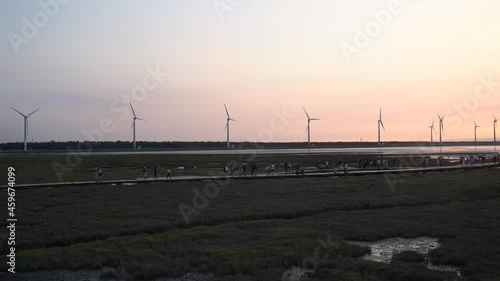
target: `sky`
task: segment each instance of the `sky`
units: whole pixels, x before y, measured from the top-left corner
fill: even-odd
[[[430,125],[435,122],[434,140],[438,139],[438,115],[445,115],[443,140],[474,140],[474,119],[479,140],[493,140],[493,115],[500,116],[500,2],[496,0],[467,1],[463,0],[374,0],[368,1],[308,0],[108,0],[19,0],[2,2],[0,12],[0,142],[21,142],[23,138],[23,118],[11,106],[26,114],[41,108],[29,118],[29,141],[114,140],[132,141],[132,115],[129,105],[131,101],[138,117],[145,119],[136,123],[137,141],[225,141],[226,105],[232,118],[239,122],[230,122],[231,141],[298,142],[307,141],[305,107],[311,118],[322,119],[311,123],[311,141],[376,141],[380,107],[384,128],[381,141],[430,141]]]

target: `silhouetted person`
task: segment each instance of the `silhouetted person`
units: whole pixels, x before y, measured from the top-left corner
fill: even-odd
[[[103,172],[101,168],[98,168],[98,172],[99,182],[102,181],[103,173]]]
[[[166,180],[172,179],[171,178],[171,172],[170,168],[167,168],[167,173]]]

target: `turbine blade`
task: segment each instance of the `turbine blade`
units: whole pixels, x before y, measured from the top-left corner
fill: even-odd
[[[130,101],[129,103],[134,117],[136,117],[136,115],[131,103]]]
[[[228,120],[238,122],[237,120],[229,118],[231,119]]]
[[[28,117],[26,116],[16,109],[12,107],[11,108],[24,117]]]
[[[433,131],[436,133],[437,133],[433,125],[432,127]]]
[[[26,118],[26,134],[28,137],[29,133],[29,119]]]
[[[434,118],[432,122],[432,127],[434,127],[434,120],[435,122]]]
[[[440,115],[437,114],[438,119],[439,117],[440,123],[442,121],[442,117],[441,119]]]
[[[303,106],[303,108],[305,113],[308,119],[310,119],[310,118],[307,112]]]
[[[35,113],[39,110],[40,110],[40,108],[36,110],[27,115],[27,117],[28,117]]]
[[[385,131],[385,128],[383,124],[382,120],[380,120],[380,123],[384,131]]]
[[[226,131],[228,126],[228,122],[227,122],[224,128],[224,131]]]
[[[140,118],[136,117],[135,119],[138,120],[147,121],[147,120]]]
[[[382,117],[382,112],[380,107],[380,113],[379,118],[381,121]]]
[[[308,128],[307,126],[305,132],[307,133],[309,129],[309,125]]]
[[[230,118],[230,116],[227,109],[226,104],[224,104],[225,110],[228,118]]]
[[[134,126],[134,123],[136,122],[133,122],[130,128],[130,132]]]
[[[315,118],[311,118],[310,120],[312,121],[319,120],[321,119]]]

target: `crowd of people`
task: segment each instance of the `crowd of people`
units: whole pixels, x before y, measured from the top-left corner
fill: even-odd
[[[163,168],[165,167],[161,167],[160,165],[154,165],[153,170],[154,179],[156,180],[157,179],[159,170],[164,168],[166,170],[166,179],[167,181],[171,179],[171,171],[169,167]],[[142,171],[143,173],[144,180],[146,180],[148,177],[148,171],[146,166],[144,166]]]
[[[460,159],[460,165],[466,167],[474,166],[475,164],[482,163],[482,164],[486,163],[486,156],[482,155],[471,155],[467,156],[461,156]],[[494,155],[492,161],[494,163],[498,162],[497,161],[497,155]]]
[[[379,158],[375,159],[363,159],[358,161],[358,170],[369,170],[388,169],[392,168],[397,169],[403,168],[403,161],[396,158],[392,159],[392,164],[388,159]],[[278,164],[273,162],[265,165],[264,170],[266,175],[274,175],[279,172],[279,167],[283,167],[284,174],[293,174],[302,175],[306,172],[303,165],[298,162],[285,162]],[[225,176],[247,176],[247,166],[250,166],[250,176],[257,176],[258,167],[256,163],[231,163],[223,166],[223,172]],[[322,164],[318,162],[308,167],[309,171],[312,169],[316,171],[331,171],[335,174],[342,172],[346,175],[349,171],[349,164],[341,160],[332,162],[326,161]],[[489,161],[485,155],[473,155],[463,156],[460,156],[460,164],[463,168],[473,166],[479,163],[485,163]],[[169,167],[162,167],[159,165],[153,165],[153,172],[155,181],[159,175],[160,169],[164,169],[167,181],[172,179],[171,171]],[[94,170],[94,178],[96,182],[102,181],[103,175],[103,171],[100,167]],[[430,156],[425,156],[421,163],[424,168],[430,167]],[[444,161],[443,156],[438,156],[435,162],[437,167],[441,167]],[[148,177],[148,169],[144,165],[142,172],[145,181]],[[490,163],[497,163],[499,156],[494,154]],[[415,162],[411,161],[412,167]]]

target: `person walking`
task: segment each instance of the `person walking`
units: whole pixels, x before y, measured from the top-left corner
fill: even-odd
[[[166,180],[170,180],[169,179],[171,180],[171,171],[169,167],[167,167],[167,173]]]
[[[252,176],[256,176],[257,175],[256,171],[257,173],[257,167],[255,163],[252,163],[251,170],[251,174]]]
[[[145,165],[143,168],[143,172],[144,180],[148,179],[147,178],[147,169]]]
[[[100,183],[102,181],[103,173],[102,169],[100,168],[98,168],[98,179]]]
[[[158,165],[155,165],[154,168],[154,175],[155,181],[157,179]]]
[[[94,178],[95,182],[98,182],[99,178],[98,169],[95,169],[94,172]]]

